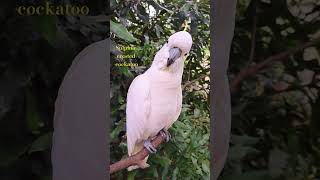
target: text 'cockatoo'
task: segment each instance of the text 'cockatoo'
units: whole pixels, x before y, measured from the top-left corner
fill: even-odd
[[[170,36],[167,42],[156,54],[150,68],[145,72],[134,79],[129,88],[127,96],[126,115],[127,143],[128,155],[131,156],[137,153],[145,147],[152,153],[157,152],[150,142],[151,139],[156,136],[159,132],[167,137],[167,142],[169,139],[169,135],[168,130],[180,115],[182,103],[182,91],[181,84],[184,65],[184,61],[189,52],[192,45],[192,37],[188,32],[180,31]],[[138,168],[148,168],[147,157],[135,166],[129,166],[128,171]]]

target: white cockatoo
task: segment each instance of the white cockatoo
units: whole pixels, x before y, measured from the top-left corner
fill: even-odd
[[[180,31],[170,36],[167,42],[156,54],[150,68],[145,72],[134,79],[129,88],[127,96],[126,115],[127,143],[128,153],[130,157],[146,147],[150,153],[155,153],[156,149],[152,145],[150,141],[153,138],[159,133],[166,136],[168,142],[170,136],[169,135],[168,130],[180,115],[182,103],[182,90],[181,85],[184,66],[184,61],[190,50],[192,45],[192,37],[188,32]],[[138,168],[148,168],[147,157],[136,165],[128,167],[128,171]]]

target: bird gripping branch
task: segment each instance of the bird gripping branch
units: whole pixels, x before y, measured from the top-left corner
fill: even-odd
[[[167,142],[170,136],[168,130],[180,115],[182,103],[182,90],[181,85],[184,66],[184,61],[190,51],[192,44],[192,37],[187,31],[181,31],[175,33],[169,37],[168,41],[163,46],[156,54],[150,68],[145,72],[134,79],[129,88],[127,95],[126,117],[127,139],[128,155],[132,156],[138,153],[145,147],[150,153],[154,153],[158,150],[152,145],[151,140],[159,133],[166,137]],[[137,165],[128,167],[128,171],[138,168],[146,168],[150,166],[147,163],[148,155],[146,158],[136,163]]]

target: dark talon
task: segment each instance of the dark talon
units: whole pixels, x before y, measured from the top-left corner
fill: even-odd
[[[166,142],[170,142],[169,141],[171,138],[171,133],[170,135],[169,131],[162,129],[160,132],[161,136],[165,138],[166,138]]]
[[[152,144],[149,139],[144,141],[144,146],[149,152],[153,154],[157,152],[157,150]]]

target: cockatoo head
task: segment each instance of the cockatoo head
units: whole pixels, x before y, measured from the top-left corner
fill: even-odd
[[[155,62],[160,69],[165,70],[169,70],[170,72],[174,72],[178,70],[179,69],[183,68],[184,62],[185,57],[187,56],[191,48],[192,44],[192,38],[190,34],[188,32],[184,31],[179,31],[170,36],[167,42],[159,51],[156,55],[155,58]]]
[[[179,31],[170,36],[167,42],[167,44],[170,49],[175,48],[179,48],[182,54],[183,55],[184,55],[188,54],[191,48],[192,44],[192,38],[190,34],[188,32],[184,31]]]

